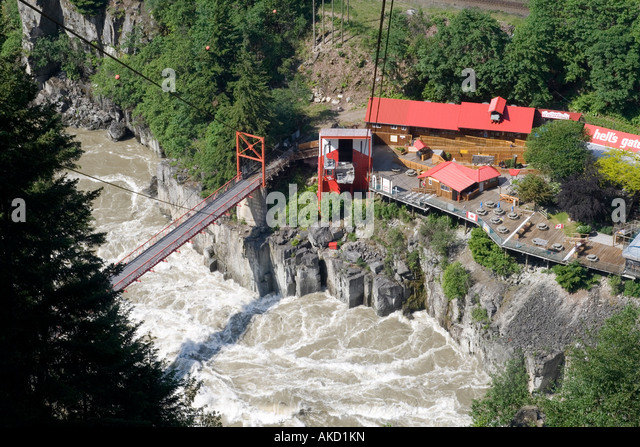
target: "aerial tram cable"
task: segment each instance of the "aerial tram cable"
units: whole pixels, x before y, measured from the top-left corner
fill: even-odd
[[[379,98],[383,97],[382,96],[382,91],[384,80],[386,64],[388,52],[389,38],[391,29],[393,8],[394,4],[394,0],[391,0],[391,4],[390,8],[386,39],[385,50],[383,60],[383,65],[381,73],[381,79],[379,91]],[[380,104],[380,99],[378,102],[376,114],[376,123],[378,119]]]

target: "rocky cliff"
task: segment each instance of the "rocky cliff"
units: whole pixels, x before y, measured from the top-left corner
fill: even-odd
[[[440,265],[426,260],[436,258],[426,249],[424,254],[422,264],[427,292],[425,307],[465,350],[482,358],[486,370],[495,372],[518,351],[524,354],[530,378],[530,390],[549,391],[562,374],[567,347],[589,331],[598,329],[606,319],[626,304],[627,300],[611,295],[604,279],[601,284],[588,291],[584,290],[570,295],[558,285],[552,273],[548,273],[544,266],[531,266],[522,273],[506,280],[498,278],[474,262],[469,251],[466,247],[456,258],[471,272],[473,284],[464,299],[448,300],[443,293],[440,281],[442,271]]]
[[[195,249],[204,254],[206,265],[212,270],[217,270],[247,289],[263,295],[272,292],[277,292],[284,296],[300,296],[326,289],[331,294],[352,307],[365,304],[373,307],[381,317],[400,309],[410,291],[410,285],[400,276],[396,279],[380,274],[383,256],[375,246],[362,241],[348,242],[346,232],[341,228],[315,226],[305,230],[289,228],[273,231],[265,226],[251,226],[238,223],[229,218],[223,218],[196,237],[193,242]],[[166,202],[182,205],[178,207],[163,205],[167,215],[174,219],[202,200],[199,185],[187,181],[187,177],[167,159],[158,165],[157,180],[158,198]],[[329,248],[329,242],[339,242],[341,246],[339,250]],[[249,207],[246,199],[239,207]]]
[[[125,51],[119,46],[138,28],[144,36],[155,30],[155,23],[141,0],[110,0],[104,10],[92,17],[83,16],[69,0],[28,0],[32,5],[43,11],[42,15],[22,3],[18,4],[23,30],[23,45],[25,52],[24,62],[27,72],[34,75],[41,88],[35,103],[51,102],[55,105],[66,126],[93,129],[108,129],[109,135],[115,140],[121,139],[129,133],[133,134],[141,143],[146,145],[162,156],[163,152],[159,144],[154,138],[146,125],[134,121],[130,110],[122,110],[108,99],[95,95],[88,79],[71,80],[53,64],[36,69],[29,54],[33,49],[37,39],[54,35],[59,32],[58,23],[72,30],[102,50],[98,51],[74,37],[71,41],[73,45],[102,58],[103,52],[116,56]],[[60,30],[72,37],[72,33]]]

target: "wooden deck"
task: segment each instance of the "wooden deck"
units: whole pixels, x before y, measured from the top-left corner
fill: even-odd
[[[556,229],[553,224],[540,213],[534,212],[500,199],[502,195],[506,194],[510,185],[510,176],[501,176],[499,187],[481,193],[469,201],[454,201],[431,194],[421,194],[417,193],[420,182],[417,178],[406,174],[407,167],[417,170],[417,166],[407,166],[402,158],[388,150],[374,148],[373,174],[379,179],[384,178],[392,182],[393,190],[387,193],[373,187],[376,192],[415,208],[425,211],[435,208],[479,225],[484,226],[494,241],[504,248],[557,263],[565,264],[576,260],[588,268],[608,273],[621,274],[624,269],[625,260],[622,256],[622,246],[605,245],[586,238],[577,246],[577,241],[565,235],[564,229]],[[416,161],[413,163],[429,168],[429,163]],[[598,260],[590,260],[589,255],[595,255]],[[467,215],[468,212],[475,214],[477,218]],[[481,215],[483,209],[487,214]],[[513,212],[515,216],[508,217]]]

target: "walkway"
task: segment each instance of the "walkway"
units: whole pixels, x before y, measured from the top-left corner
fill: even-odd
[[[507,193],[511,181],[501,176],[499,188],[486,191],[470,201],[452,201],[432,194],[413,191],[419,187],[419,180],[414,176],[407,175],[407,167],[389,150],[378,146],[374,148],[373,174],[370,190],[378,194],[426,212],[434,208],[470,222],[483,228],[496,244],[506,249],[560,264],[566,264],[576,260],[586,267],[597,271],[619,275],[624,273],[625,260],[622,256],[622,248],[611,243],[601,243],[610,239],[594,238],[588,239],[576,251],[575,243],[565,236],[563,229],[557,229],[541,214],[521,208],[500,200],[500,193]]]
[[[119,262],[124,266],[120,273],[111,279],[112,288],[117,291],[122,290],[205,229],[254,191],[262,186],[262,172],[257,172],[244,179],[235,177],[182,216],[177,219],[158,233]],[[265,171],[265,181],[274,177],[290,163],[295,150],[292,148],[267,165]]]

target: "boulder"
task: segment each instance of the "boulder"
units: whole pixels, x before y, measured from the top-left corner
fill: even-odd
[[[318,248],[326,248],[331,241],[333,240],[333,236],[329,227],[325,226],[311,226],[308,231],[308,237],[313,247]]]
[[[516,414],[512,420],[510,424],[511,427],[540,427],[544,426],[545,417],[538,407],[532,406],[525,406],[520,409]]]
[[[403,287],[397,283],[385,276],[375,276],[373,283],[373,287],[372,306],[378,316],[384,317],[402,308],[403,300]]]
[[[112,121],[109,127],[107,132],[109,137],[114,141],[118,141],[124,138],[127,133],[126,125],[122,122]]]

